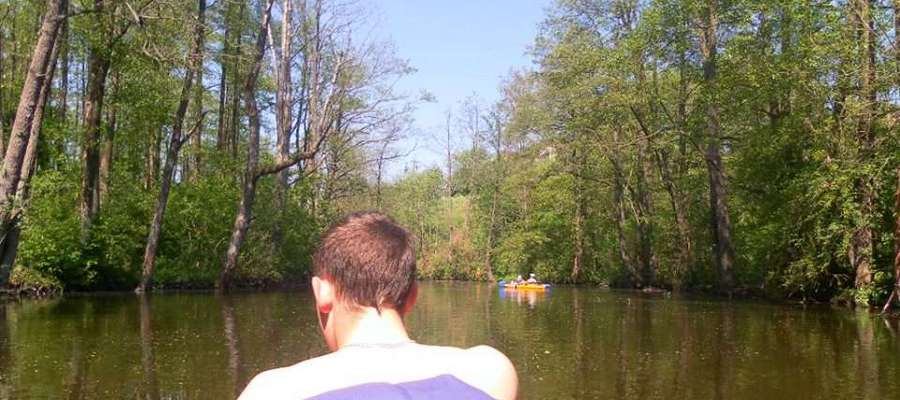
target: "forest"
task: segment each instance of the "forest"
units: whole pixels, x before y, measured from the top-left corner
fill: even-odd
[[[415,60],[405,60],[392,43],[368,38],[365,4],[338,0],[14,0],[0,3],[0,136],[5,152],[0,180],[0,287],[36,291],[259,287],[305,281],[318,234],[344,212],[363,209],[385,210],[417,236],[420,278],[494,281],[532,272],[547,282],[596,284],[627,288],[681,290],[890,307],[900,290],[900,1],[686,0],[556,0],[548,10],[530,49],[534,68],[511,71],[499,85],[499,100],[487,102],[476,94],[447,111],[445,127],[435,132],[415,132],[412,111],[431,96],[395,91],[396,82],[415,72]],[[401,143],[412,135],[441,150],[443,160],[434,166],[405,162]],[[389,173],[396,165],[405,165],[399,177]]]

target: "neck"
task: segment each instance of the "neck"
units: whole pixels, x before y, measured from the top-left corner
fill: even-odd
[[[343,324],[344,329],[339,330],[336,334],[337,348],[339,349],[349,344],[383,344],[398,343],[410,340],[401,316],[396,310],[388,308],[381,309],[380,315],[373,307],[366,307],[348,314]]]

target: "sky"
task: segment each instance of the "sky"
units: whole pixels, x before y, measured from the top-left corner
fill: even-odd
[[[457,107],[467,97],[475,93],[488,104],[498,99],[498,87],[503,78],[511,71],[530,67],[533,61],[527,53],[535,38],[546,7],[553,0],[381,0],[375,3],[378,35],[393,41],[399,57],[407,60],[418,71],[400,80],[396,88],[400,91],[414,96],[424,90],[435,96],[436,102],[419,104],[414,114],[415,123],[409,138],[400,144],[404,152],[412,151],[407,157],[393,162],[389,169],[389,176],[395,178],[401,174],[404,168],[414,162],[421,168],[440,164],[440,144],[432,138],[444,129],[447,109]]]

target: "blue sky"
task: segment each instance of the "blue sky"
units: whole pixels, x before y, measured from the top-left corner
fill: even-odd
[[[438,145],[431,138],[435,132],[442,131],[446,119],[445,114],[449,107],[455,108],[465,98],[474,93],[489,103],[497,99],[499,82],[512,70],[531,66],[531,59],[527,52],[536,35],[546,7],[551,4],[551,0],[383,0],[374,3],[379,33],[394,42],[399,57],[407,59],[418,72],[403,79],[396,88],[411,95],[426,90],[436,97],[437,102],[421,104],[415,112],[415,134],[401,145],[416,150],[405,159],[395,161],[390,170],[395,178],[403,169],[405,164],[416,161],[420,167],[434,165],[440,160]]]

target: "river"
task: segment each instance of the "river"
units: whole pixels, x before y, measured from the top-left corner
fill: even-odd
[[[547,293],[506,292],[482,283],[420,283],[419,300],[408,321],[413,338],[422,343],[468,346],[487,343],[510,356],[519,373],[521,399],[802,399],[833,398],[900,399],[900,323],[868,313],[821,306],[802,306],[655,295],[581,287],[558,287]],[[133,295],[91,295],[0,304],[0,399],[63,398],[221,399],[235,397],[254,374],[268,368],[288,365],[326,352],[319,335],[310,292],[263,292],[219,296],[207,293],[159,294],[143,299]]]

